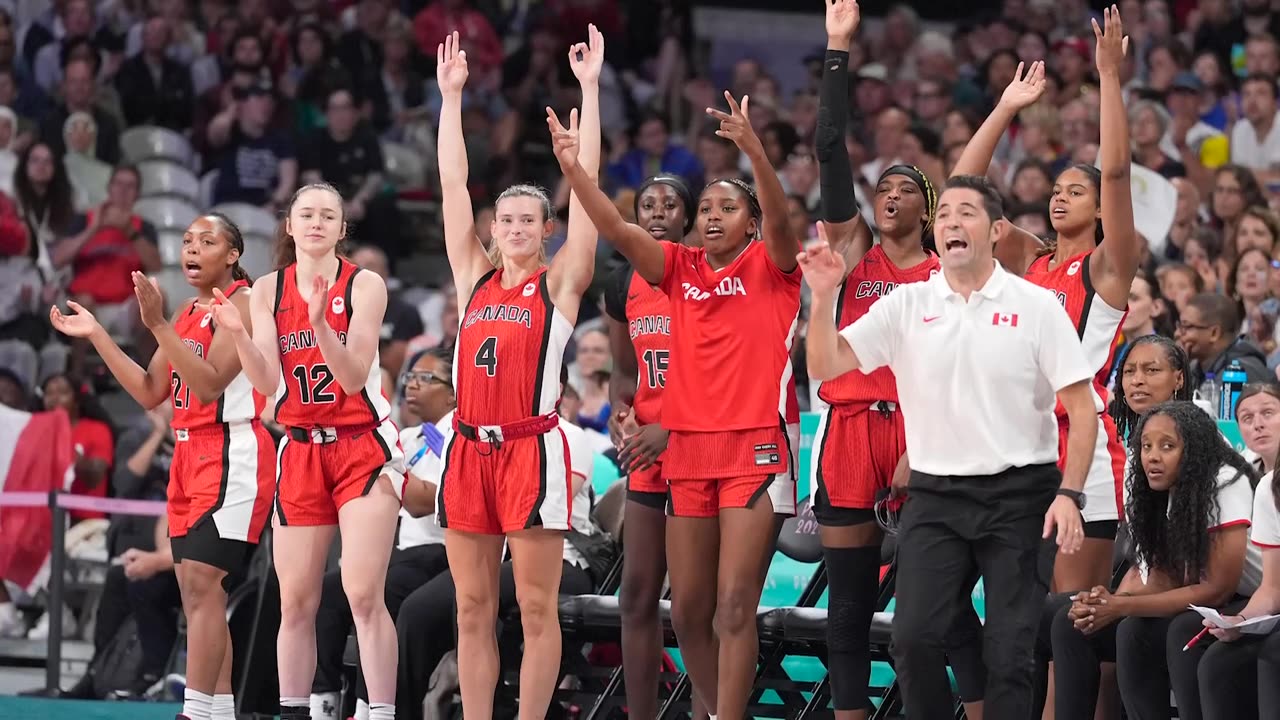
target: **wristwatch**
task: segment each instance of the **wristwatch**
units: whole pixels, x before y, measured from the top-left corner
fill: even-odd
[[[1057,489],[1056,495],[1066,497],[1072,500],[1081,511],[1085,508],[1087,499],[1086,495],[1082,492],[1064,488]]]

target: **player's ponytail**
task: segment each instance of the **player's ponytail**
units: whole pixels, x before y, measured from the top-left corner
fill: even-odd
[[[245,243],[240,229],[228,216],[219,212],[209,212],[206,217],[216,222],[221,228],[229,245],[238,252],[237,261],[231,266],[232,281],[243,281],[252,286],[252,279],[240,264],[240,260],[243,256],[245,251]]]

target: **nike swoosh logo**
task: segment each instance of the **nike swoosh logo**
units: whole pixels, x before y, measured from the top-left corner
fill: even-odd
[[[933,316],[929,317],[924,317],[923,322],[927,324],[939,319],[942,316]]]
[[[632,295],[628,295],[628,300],[634,300],[638,298],[640,294],[630,294]]]

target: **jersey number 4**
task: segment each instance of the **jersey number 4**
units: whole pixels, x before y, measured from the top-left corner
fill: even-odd
[[[488,377],[494,377],[496,374],[497,358],[497,337],[493,336],[488,336],[480,345],[476,353],[474,360],[475,366],[484,368]]]
[[[655,350],[651,349],[644,351],[643,356],[649,388],[665,388],[665,374],[668,368],[669,356],[669,350]]]
[[[308,366],[299,365],[293,369],[292,375],[298,381],[300,402],[304,404],[325,404],[335,402],[337,398],[329,389],[334,381],[334,376],[325,363]]]

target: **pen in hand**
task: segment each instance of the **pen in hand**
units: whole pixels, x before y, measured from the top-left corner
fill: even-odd
[[[1194,646],[1209,632],[1209,628],[1206,627],[1194,636],[1184,647],[1181,651],[1186,652]]]

